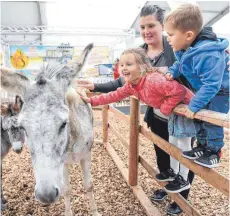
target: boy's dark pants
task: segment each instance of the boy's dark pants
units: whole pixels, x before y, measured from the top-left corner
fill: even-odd
[[[168,124],[166,120],[159,118],[161,117],[156,117],[154,114],[154,121],[153,119],[151,126],[150,124],[151,131],[167,141],[169,140],[168,128]],[[168,154],[156,145],[154,144],[156,154],[157,164],[159,171],[162,172],[170,168],[170,155]],[[191,185],[192,183],[192,182],[194,178],[194,174],[191,170],[190,172],[189,170],[188,179]],[[190,189],[183,191],[180,193],[186,200],[188,197]],[[190,145],[193,145],[194,139],[192,139],[192,144]]]
[[[205,122],[198,120],[194,120],[194,124],[196,129],[197,136],[197,140],[199,144],[204,145],[209,149],[213,151],[218,152],[224,145],[223,139],[224,137],[224,132],[222,127],[206,122]],[[229,95],[217,95],[203,108],[206,109],[218,112],[224,113],[226,114],[229,110]]]

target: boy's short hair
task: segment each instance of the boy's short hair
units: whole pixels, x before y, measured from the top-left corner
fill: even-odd
[[[199,6],[189,3],[187,4],[183,4],[178,7],[174,10],[172,11],[168,14],[167,15],[164,20],[164,24],[167,23],[168,23],[172,24],[173,28],[183,31],[186,31],[191,30],[198,34],[201,30],[203,25],[203,20],[202,13],[199,7]]]

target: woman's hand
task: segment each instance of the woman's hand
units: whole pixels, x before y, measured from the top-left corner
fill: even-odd
[[[79,87],[83,87],[89,89],[90,90],[94,90],[95,88],[94,82],[93,84],[91,81],[85,80],[77,80],[77,83]]]

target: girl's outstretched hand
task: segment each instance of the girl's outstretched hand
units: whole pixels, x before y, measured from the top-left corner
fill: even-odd
[[[81,92],[77,89],[76,91],[80,96],[80,97],[84,102],[89,103],[90,103],[90,98],[89,98],[85,95],[81,94],[83,93]]]
[[[80,95],[81,99],[87,103],[90,103],[90,98]]]

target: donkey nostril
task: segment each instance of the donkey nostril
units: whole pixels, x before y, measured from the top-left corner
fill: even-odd
[[[34,195],[36,200],[38,200],[37,197],[37,190],[35,190]]]
[[[19,154],[20,153],[22,152],[22,148],[18,149],[14,151]]]
[[[56,197],[58,197],[59,193],[59,191],[57,187],[56,189]]]

